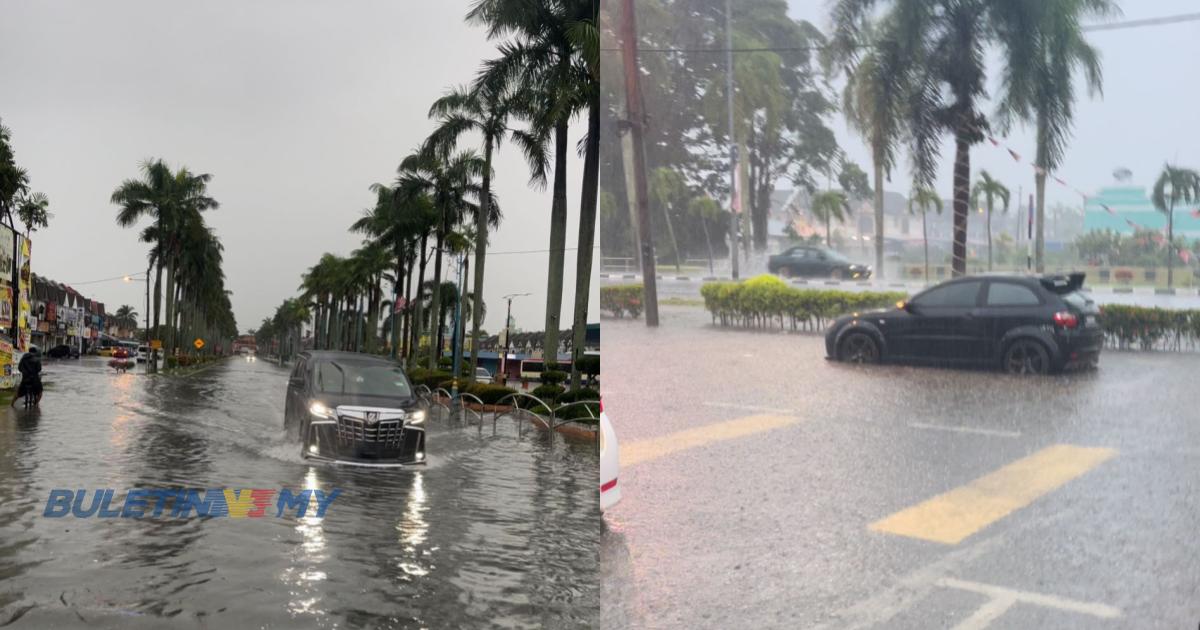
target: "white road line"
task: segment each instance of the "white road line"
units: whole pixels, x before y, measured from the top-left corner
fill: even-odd
[[[1014,438],[1022,436],[1020,432],[985,429],[961,426],[956,426],[932,424],[916,422],[913,422],[908,425],[913,428],[924,429],[938,430],[962,433],[966,433],[986,435],[999,437]]]
[[[954,626],[953,630],[983,630],[1002,615],[1018,601],[1013,598],[1007,597],[1005,598],[995,598],[988,601],[975,611],[971,616]]]
[[[973,592],[988,596],[993,600],[1018,602],[1083,614],[1106,619],[1118,618],[1122,614],[1120,609],[1104,604],[1092,602],[1084,602],[1040,593],[1021,591],[1009,588],[952,578],[942,578],[936,582],[940,586]],[[985,626],[969,626],[981,628]]]
[[[800,413],[794,409],[787,409],[761,406],[747,405],[733,403],[711,402],[702,402],[701,405],[712,407],[761,412],[788,414],[795,414]]]

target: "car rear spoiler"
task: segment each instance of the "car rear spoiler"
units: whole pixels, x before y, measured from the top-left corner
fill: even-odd
[[[1049,290],[1059,294],[1067,294],[1079,290],[1083,285],[1086,274],[1083,272],[1075,272],[1064,275],[1053,275],[1043,276],[1040,280],[1042,285]]]

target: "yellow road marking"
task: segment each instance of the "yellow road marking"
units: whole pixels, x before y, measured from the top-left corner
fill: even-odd
[[[1116,454],[1114,449],[1081,447],[1069,445],[1054,445],[1020,459],[976,480],[889,516],[870,525],[871,530],[948,544],[956,544],[985,527],[1085,473]]]
[[[620,465],[630,466],[685,450],[704,446],[715,442],[733,439],[798,423],[800,419],[795,417],[776,415],[755,415],[685,430],[657,437],[620,445]]]

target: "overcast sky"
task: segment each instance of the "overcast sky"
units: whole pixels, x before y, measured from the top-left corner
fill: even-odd
[[[1151,186],[1167,160],[1200,169],[1200,126],[1196,112],[1200,89],[1192,76],[1200,51],[1200,20],[1175,24],[1089,33],[1088,38],[1101,51],[1104,74],[1103,97],[1090,101],[1083,86],[1079,84],[1074,133],[1058,176],[1087,194],[1114,182],[1112,173],[1118,166],[1131,169],[1134,184]],[[1026,129],[1018,129],[1005,140],[1025,161],[1018,165],[1005,149],[986,143],[976,146],[971,153],[973,180],[982,168],[1003,181],[1016,194],[1021,186],[1026,200],[1033,187],[1032,159],[1035,147],[1032,134]],[[1196,13],[1197,0],[1117,0],[1123,11],[1120,21]],[[788,0],[791,17],[810,20],[824,32],[830,31],[829,0]],[[870,173],[870,155],[860,137],[848,129],[840,115],[835,117],[834,129],[850,157]],[[943,142],[938,192],[948,199],[952,193],[953,144]],[[1047,185],[1047,201],[1081,205],[1080,196],[1050,180]],[[901,169],[885,188],[906,194],[909,187],[907,154],[902,154]],[[989,72],[989,89],[994,95],[998,76],[994,65]],[[990,115],[995,107],[989,104],[984,111]]]
[[[142,159],[157,158],[215,176],[209,190],[222,206],[205,216],[225,245],[225,269],[239,328],[254,328],[285,298],[296,295],[301,274],[326,251],[346,255],[361,242],[346,229],[374,199],[367,186],[393,180],[397,164],[432,130],[427,108],[447,87],[471,81],[481,60],[497,54],[481,28],[464,24],[468,1],[247,2],[71,1],[28,2],[0,0],[0,120],[11,129],[18,163],[28,170],[33,189],[48,194],[52,216],[49,228],[33,235],[33,272],[73,286],[113,310],[125,302],[144,315],[144,285],[91,281],[146,270],[146,247],[136,241],[139,230],[118,228],[110,195],[123,179],[136,176]],[[487,329],[493,333],[503,326],[505,293],[532,292],[512,304],[517,325],[527,330],[543,329],[547,253],[499,255],[500,252],[547,249],[550,194],[527,186],[528,172],[518,152],[509,148],[497,155],[495,185],[505,220],[491,242],[486,277]],[[581,161],[571,152],[567,248],[576,247]],[[575,250],[568,249],[561,322],[569,328],[573,310]],[[593,281],[590,319],[598,322],[598,289]],[[574,147],[585,125],[576,122],[569,144]]]

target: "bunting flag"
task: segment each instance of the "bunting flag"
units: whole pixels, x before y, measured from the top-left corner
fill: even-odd
[[[994,137],[989,135],[988,139],[993,145],[994,146],[1000,146],[1000,143]]]
[[[1111,215],[1115,216],[1115,212],[1111,207],[1106,204],[1100,203],[1102,204],[1099,204],[1103,210],[1104,210]]]
[[[1068,186],[1068,184],[1062,179],[1056,176],[1053,176],[1054,180],[1060,184],[1064,186]]]
[[[1010,148],[1005,147],[1014,160],[1021,163],[1021,159],[1020,155]]]
[[[1194,210],[1192,210],[1190,214],[1194,218],[1200,219],[1200,208]]]

